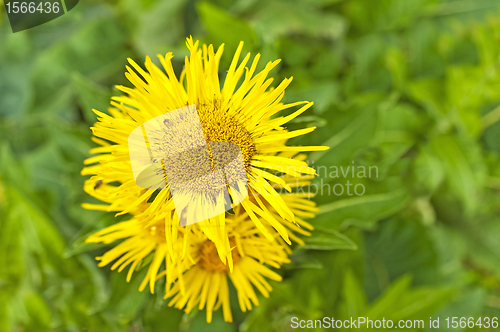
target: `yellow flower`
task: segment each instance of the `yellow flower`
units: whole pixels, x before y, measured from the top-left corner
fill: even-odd
[[[196,238],[196,234],[191,233],[190,227],[183,228],[168,222],[163,222],[152,225],[146,225],[134,218],[128,221],[117,223],[93,234],[86,239],[86,243],[111,243],[117,240],[125,240],[101,256],[96,258],[99,262],[99,268],[114,262],[110,269],[120,272],[129,266],[127,281],[131,279],[133,272],[140,267],[148,256],[152,256],[152,260],[148,267],[148,271],[139,288],[141,292],[149,283],[151,293],[154,293],[154,286],[158,276],[158,272],[163,263],[169,269],[162,273],[166,275],[167,289],[174,283],[174,276],[179,276],[195,262],[198,248],[197,244],[205,238]]]
[[[207,322],[211,322],[213,311],[221,307],[225,321],[232,321],[229,299],[228,277],[231,281],[237,292],[238,301],[242,312],[252,309],[252,304],[258,306],[259,302],[254,288],[258,290],[263,296],[268,297],[272,288],[265,278],[281,282],[282,277],[270,269],[266,265],[279,269],[283,263],[289,262],[286,251],[287,247],[278,241],[265,238],[248,216],[243,209],[239,210],[233,219],[227,219],[229,240],[232,249],[231,254],[234,267],[232,271],[219,257],[215,244],[207,239],[199,244],[199,250],[196,264],[187,270],[183,276],[183,284],[187,286],[184,292],[181,284],[176,282],[171,289],[166,292],[165,298],[172,298],[169,304],[188,313],[196,306],[201,310],[206,307]],[[277,235],[273,229],[268,230]]]
[[[175,208],[170,190],[143,189],[136,184],[131,166],[128,138],[132,131],[152,119],[187,105],[195,105],[207,144],[214,142],[228,142],[236,145],[240,148],[246,173],[249,196],[240,203],[261,233],[269,240],[273,240],[270,224],[289,245],[289,229],[297,220],[296,214],[278,190],[292,188],[281,175],[300,180],[314,175],[315,171],[301,158],[295,157],[298,152],[323,150],[327,147],[309,146],[285,146],[287,140],[313,131],[316,127],[287,131],[284,125],[311,107],[313,103],[304,101],[287,104],[281,103],[286,88],[292,79],[284,79],[276,88],[271,88],[273,79],[266,76],[280,61],[269,62],[261,72],[255,73],[260,55],[255,56],[249,67],[250,53],[239,63],[243,45],[239,44],[221,88],[219,80],[219,63],[223,50],[223,45],[215,52],[212,45],[199,47],[199,43],[188,38],[186,43],[191,55],[185,58],[185,67],[179,79],[175,75],[171,61],[173,55],[158,56],[165,72],[154,65],[149,57],[145,58],[146,71],[129,59],[132,68],[127,66],[126,77],[136,88],[117,86],[126,96],[113,97],[110,115],[94,110],[99,120],[92,129],[95,142],[101,146],[91,150],[96,156],[87,159],[82,174],[93,176],[86,182],[85,191],[110,205],[84,205],[85,207],[119,212],[117,214],[134,213],[137,219],[151,226],[172,213]],[[228,231],[225,227],[227,213],[200,222],[200,228],[215,245],[219,255],[223,261],[231,259]],[[297,107],[301,107],[287,116],[277,116],[279,112]]]
[[[252,305],[259,305],[255,288],[267,298],[272,288],[266,279],[280,281],[281,277],[268,267],[280,268],[283,263],[289,262],[288,255],[291,251],[288,245],[270,225],[266,226],[272,238],[266,238],[251,220],[248,214],[242,206],[237,206],[233,215],[226,216],[227,239],[230,250],[228,257],[220,255],[215,243],[207,237],[207,230],[203,230],[204,225],[200,223],[182,227],[175,220],[172,213],[153,225],[149,225],[136,218],[110,226],[89,236],[86,242],[101,243],[111,243],[117,240],[123,241],[97,259],[100,267],[112,264],[111,269],[121,271],[128,267],[127,282],[131,279],[133,272],[139,268],[147,268],[147,272],[139,288],[140,292],[149,284],[152,294],[157,280],[165,276],[165,298],[171,298],[169,305],[189,312],[197,306],[200,310],[206,308],[208,322],[211,322],[213,311],[221,307],[226,321],[231,321],[232,317],[229,302],[228,277],[237,291],[238,302],[242,311],[252,310]],[[302,194],[282,194],[283,200],[287,202],[298,216],[310,217],[309,213],[317,208]],[[305,229],[311,230],[312,226],[297,216],[297,222],[302,228],[292,224],[288,225],[291,237],[299,244],[304,243],[294,232],[310,235]]]

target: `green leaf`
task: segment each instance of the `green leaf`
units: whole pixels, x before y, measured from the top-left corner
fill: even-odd
[[[106,244],[86,243],[85,241],[88,237],[90,235],[95,232],[87,232],[77,237],[71,244],[71,245],[66,248],[64,252],[64,257],[69,258],[79,254],[83,253],[102,248],[106,246]]]
[[[283,265],[283,269],[287,270],[302,269],[318,269],[320,270],[324,268],[321,262],[316,259],[313,255],[311,255],[309,251],[304,251],[299,249],[292,253],[289,257],[291,263]]]
[[[426,320],[440,308],[448,299],[454,293],[448,288],[422,288],[410,289],[411,277],[407,276],[403,276],[392,284],[376,301],[370,309],[366,312],[366,316],[373,320],[375,319],[388,318],[395,320],[422,319]]]
[[[8,292],[4,291],[0,293],[0,331],[11,331],[13,328],[10,321],[8,312],[10,299],[10,295]],[[0,283],[0,290],[2,286]]]
[[[226,323],[223,318],[222,311],[223,310],[219,310],[213,313],[212,321],[209,325],[206,321],[206,314],[205,310],[204,310],[197,313],[192,319],[189,323],[186,332],[195,332],[199,331],[214,332],[237,332],[236,327]]]
[[[484,304],[485,300],[488,295],[486,290],[476,287],[467,289],[463,289],[462,292],[451,298],[451,302],[445,306],[442,307],[433,317],[439,317],[442,323],[448,317],[478,317],[482,315],[484,308]]]
[[[350,238],[343,234],[339,232],[320,228],[316,228],[311,237],[304,238],[305,245],[300,247],[304,249],[321,250],[356,250],[357,246]]]
[[[236,50],[237,47],[240,41],[244,41],[247,48],[252,49],[256,46],[257,40],[256,34],[246,21],[230,14],[221,8],[207,1],[202,1],[197,4],[196,8],[208,32],[215,47],[225,42],[226,53]]]
[[[92,315],[106,308],[110,298],[111,294],[109,285],[107,279],[101,272],[95,261],[88,256],[80,255],[78,258],[82,264],[86,267],[89,274],[90,279],[94,288],[94,300],[88,310],[88,315]]]
[[[386,286],[395,280],[406,274],[411,274],[415,285],[432,284],[438,277],[438,259],[434,242],[429,233],[429,228],[420,223],[409,215],[404,217],[396,216],[379,224],[377,230],[372,232],[366,232],[364,236],[364,253],[365,279],[364,284],[366,293],[372,297],[377,294]]]
[[[353,153],[357,152],[358,150],[366,147],[374,136],[375,135],[377,122],[376,120],[377,116],[376,112],[370,112],[366,111],[355,118],[345,127],[339,132],[330,137],[327,141],[323,142],[321,145],[330,147],[330,149],[325,151],[320,151],[311,153],[309,160],[319,163],[329,165],[340,165],[344,160],[352,158]]]
[[[38,330],[48,330],[50,326],[52,319],[52,314],[50,308],[40,295],[35,292],[30,292],[24,295],[23,301],[26,307],[26,310],[31,320],[30,322],[31,328]]]
[[[23,261],[23,253],[20,235],[21,235],[21,230],[15,219],[11,216],[12,210],[7,206],[0,211],[2,217],[0,220],[0,226],[2,230],[0,233],[0,251],[10,254],[0,255],[0,281],[1,279],[0,288],[2,288],[1,283],[10,283],[17,285],[22,278],[26,267]],[[5,187],[5,193],[10,195],[8,187]],[[10,205],[10,199],[8,199],[6,203]]]
[[[343,281],[342,290],[343,298],[345,302],[346,310],[346,316],[351,317],[358,317],[362,315],[366,310],[368,306],[368,302],[361,283],[354,273],[351,269],[346,271],[345,276]]]
[[[398,89],[402,91],[407,79],[407,60],[404,56],[401,49],[388,49],[385,57],[385,61],[387,66],[391,73],[394,86]]]
[[[86,122],[93,125],[97,120],[96,115],[91,109],[95,109],[105,113],[109,105],[111,97],[111,91],[97,84],[86,77],[76,72],[72,76],[72,82],[78,98],[78,103],[81,108]]]
[[[287,95],[293,96],[293,100],[303,100],[314,101],[314,105],[312,109],[316,115],[320,115],[324,113],[332,105],[338,101],[339,97],[339,86],[336,82],[327,81],[325,82],[315,82],[314,85],[308,87],[300,90],[289,89],[287,92]],[[297,120],[301,120],[301,117],[298,117]]]
[[[137,25],[131,24],[129,28],[133,31],[132,35],[133,43],[139,54],[140,63],[144,61],[145,56],[150,56],[154,62],[156,60],[154,54],[165,54],[168,52],[173,52],[177,59],[178,54],[188,52],[185,48],[178,46],[179,41],[183,42],[185,38],[189,36],[188,27],[185,23],[185,18],[189,9],[189,13],[194,10],[190,8],[186,8],[186,0],[174,0],[168,1],[146,0],[149,2],[147,8],[143,10],[138,6],[137,1],[122,1],[119,5],[124,6],[129,15],[128,23],[137,21]],[[181,55],[179,60],[183,60]]]
[[[0,65],[0,76],[2,79],[0,82],[0,116],[7,116],[20,118],[27,110],[32,102],[33,94],[33,90],[29,78],[32,68],[31,64],[25,63],[19,63],[21,64]]]
[[[432,138],[430,144],[430,148],[434,155],[438,156],[442,162],[444,167],[447,181],[453,191],[463,203],[467,213],[471,213],[477,209],[479,202],[480,184],[482,180],[483,173],[480,156],[474,150],[473,142],[462,142],[457,136],[449,135],[439,135]]]
[[[167,305],[168,301],[163,299],[163,294],[159,293],[157,298],[151,298],[143,313],[143,322],[147,332],[151,332],[171,330],[174,331],[181,330],[180,324],[185,314],[184,312],[178,309]]]
[[[147,290],[140,292],[138,290],[140,284],[145,276],[147,269],[143,269],[142,271],[136,271],[132,277],[131,282],[126,282],[126,271],[122,271],[122,273],[117,273],[115,270],[110,276],[109,284],[110,284],[112,288],[111,297],[109,301],[110,305],[108,307],[111,311],[112,319],[119,324],[128,325],[133,321],[144,307],[151,296]]]
[[[265,39],[269,41],[273,41],[285,35],[299,34],[311,37],[321,35],[331,40],[340,38],[347,31],[347,23],[344,18],[335,12],[327,11],[322,11],[307,2],[295,1],[292,6],[288,1],[278,0],[274,1],[266,1],[262,3],[256,15],[255,22],[256,27]]]
[[[125,33],[119,22],[109,17],[90,20],[84,25],[74,31],[69,30],[70,36],[52,45],[36,56],[34,72],[32,78],[36,91],[35,103],[40,104],[46,104],[59,97],[63,89],[72,83],[72,73],[78,72],[87,77],[91,77],[96,80],[104,78],[118,70],[122,71],[126,61],[127,54],[124,48]]]
[[[363,227],[371,227],[376,221],[390,216],[401,210],[406,204],[409,197],[407,192],[403,189],[381,194],[367,195],[345,199],[338,200],[330,203],[319,206],[320,210],[314,224],[329,229],[340,227],[345,227],[348,225],[357,225]]]
[[[413,161],[412,174],[417,188],[421,192],[431,194],[437,189],[444,179],[445,174],[443,165],[438,157],[431,153],[427,147],[420,148],[417,157]]]
[[[442,99],[445,94],[445,88],[441,81],[432,79],[422,79],[410,82],[408,86],[408,90],[411,97],[418,102],[425,106],[430,115],[440,122],[437,124],[444,128],[450,125],[449,124],[448,120],[442,116],[448,112],[445,106],[445,100]]]

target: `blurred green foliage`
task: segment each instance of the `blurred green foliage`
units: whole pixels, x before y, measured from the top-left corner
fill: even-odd
[[[500,167],[500,4],[495,0],[237,0],[200,1],[186,0],[116,0],[112,1],[81,1],[70,13],[44,25],[13,35],[3,12],[0,21],[0,331],[289,331],[291,317],[302,319],[365,317],[372,319],[423,319],[427,324],[429,317],[500,317]],[[362,184],[366,191],[363,196],[326,194],[315,197],[322,210],[313,223],[319,229],[291,256],[292,263],[283,267],[284,282],[273,284],[274,292],[250,313],[243,314],[232,300],[234,323],[225,324],[219,311],[209,326],[203,313],[186,314],[168,307],[161,296],[137,292],[141,271],[127,284],[124,275],[98,268],[94,258],[107,248],[82,244],[88,234],[118,220],[108,213],[82,210],[80,203],[92,201],[83,192],[82,162],[91,146],[89,126],[96,120],[91,108],[105,111],[116,84],[128,85],[123,74],[127,56],[143,63],[145,56],[174,51],[176,71],[182,70],[185,37],[191,35],[207,43],[226,43],[222,66],[226,67],[240,39],[245,41],[245,50],[262,53],[261,68],[268,60],[284,59],[274,74],[279,78],[295,76],[286,100],[314,100],[314,109],[288,126],[292,129],[314,124],[319,130],[292,143],[331,146],[329,151],[311,153],[308,162],[319,170],[318,188],[327,184]],[[329,176],[333,167],[377,167],[376,177]]]

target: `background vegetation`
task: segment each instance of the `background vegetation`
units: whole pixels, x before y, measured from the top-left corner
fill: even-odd
[[[500,122],[500,4],[494,0],[249,0],[204,2],[188,0],[147,0],[81,1],[70,13],[44,25],[13,35],[3,12],[0,17],[0,331],[287,331],[291,318],[312,319],[367,316],[373,319],[423,319],[428,322],[429,317],[500,317]],[[287,100],[315,100],[314,109],[290,126],[317,125],[319,130],[293,143],[331,146],[328,152],[311,154],[309,160],[315,166],[378,166],[378,178],[323,178],[323,183],[362,183],[367,190],[364,196],[319,195],[315,199],[323,210],[313,222],[319,229],[305,248],[298,250],[281,272],[285,281],[273,284],[272,296],[251,312],[243,315],[232,300],[235,323],[225,324],[219,311],[211,325],[206,324],[204,312],[188,314],[168,307],[161,296],[138,292],[139,272],[128,285],[124,275],[98,268],[94,259],[107,248],[83,246],[85,235],[116,221],[111,214],[83,210],[79,204],[92,201],[82,190],[81,164],[92,146],[89,127],[96,120],[91,108],[105,111],[116,84],[128,85],[123,74],[127,56],[142,64],[145,56],[174,51],[178,73],[182,68],[185,37],[190,35],[212,44],[226,43],[225,67],[239,40],[244,40],[248,51],[263,53],[261,65],[276,58],[284,59],[274,74],[278,78],[295,76]]]

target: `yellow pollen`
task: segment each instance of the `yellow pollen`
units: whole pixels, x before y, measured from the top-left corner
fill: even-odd
[[[200,265],[205,269],[209,271],[224,272],[229,272],[228,266],[221,261],[217,252],[215,244],[211,241],[207,240],[203,245],[200,251],[201,258],[200,261]],[[234,265],[239,261],[241,257],[238,252],[236,247],[231,252]],[[236,246],[235,242],[233,238],[230,238],[229,240],[231,248]]]
[[[255,153],[256,150],[250,134],[244,126],[234,118],[221,109],[215,104],[211,104],[209,105],[197,105],[200,120],[203,131],[208,144],[211,142],[229,142],[237,145],[240,147],[246,170],[249,171],[251,159]]]

